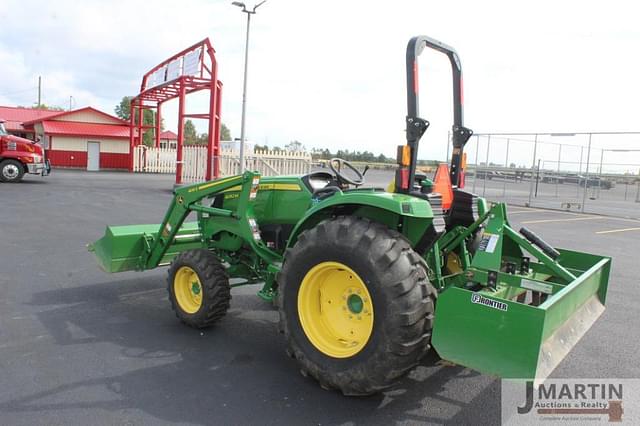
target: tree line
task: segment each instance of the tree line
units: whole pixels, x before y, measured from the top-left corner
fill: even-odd
[[[340,158],[349,161],[371,163],[380,163],[395,164],[398,160],[392,157],[388,157],[381,153],[377,155],[374,153],[367,151],[362,151],[338,150],[333,152],[325,148],[313,148],[311,152],[313,160],[328,160],[332,158]],[[431,166],[439,164],[439,161],[429,160],[418,160],[417,165],[422,166]]]
[[[326,148],[313,148],[310,150],[313,160],[328,160],[332,158],[341,158],[348,161],[371,163],[387,163],[392,164],[396,163],[396,159],[392,157],[388,157],[381,153],[376,155],[375,153],[369,151],[345,150],[340,149],[334,152]],[[184,145],[206,145],[208,141],[208,133],[198,133],[196,128],[192,120],[188,119],[184,121]],[[255,150],[264,151],[278,151],[296,152],[307,151],[302,142],[294,140],[287,143],[284,147],[276,146],[270,147],[266,145],[255,144]],[[132,96],[124,96],[121,101],[115,108],[115,114],[120,118],[126,121],[130,121],[130,109]],[[145,108],[143,115],[143,125],[154,125],[156,117],[156,112]],[[220,140],[224,141],[228,141],[232,140],[230,131],[224,123],[221,123],[221,135]],[[144,132],[143,143],[148,146],[153,146],[155,142],[153,132],[149,131]],[[429,160],[418,160],[418,165],[423,166],[436,165],[440,162]],[[161,130],[164,130],[164,119],[162,119],[161,126]]]

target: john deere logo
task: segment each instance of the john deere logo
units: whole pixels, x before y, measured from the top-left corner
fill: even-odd
[[[483,296],[477,293],[473,293],[471,297],[471,302],[475,304],[480,304],[491,308],[496,309],[503,311],[507,311],[509,306],[505,303],[494,300]]]

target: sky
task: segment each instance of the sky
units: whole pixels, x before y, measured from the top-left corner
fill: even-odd
[[[404,118],[406,114],[405,47],[413,35],[426,34],[455,47],[461,57],[465,87],[465,125],[477,132],[555,132],[640,130],[638,100],[640,96],[640,46],[639,5],[632,1],[449,1],[316,1],[270,0],[252,17],[247,106],[247,139],[277,147],[298,139],[308,148],[367,150],[394,157],[396,145],[404,143]],[[2,0],[0,13],[0,105],[30,105],[36,102],[38,75],[43,77],[43,103],[68,108],[71,95],[73,108],[90,105],[111,113],[122,96],[138,93],[142,74],[169,56],[208,36],[216,49],[223,89],[222,119],[236,138],[240,133],[242,86],[246,16],[229,1],[207,0],[157,1],[115,0],[52,1]],[[447,131],[451,125],[450,68],[443,55],[424,53],[420,59],[421,115],[432,123],[419,152],[421,158],[443,159],[447,153]],[[595,143],[602,148],[640,147],[640,138],[599,138]],[[205,112],[206,99],[189,98],[187,112]],[[175,104],[164,109],[167,129],[175,130]],[[504,157],[494,142],[491,159]],[[201,132],[207,130],[204,122],[195,124]]]

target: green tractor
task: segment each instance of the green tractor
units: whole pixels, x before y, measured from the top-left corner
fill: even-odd
[[[463,125],[461,62],[453,49],[427,36],[411,38],[407,50],[407,144],[398,147],[398,166],[393,184],[389,190],[363,187],[365,174],[340,158],[330,161],[330,172],[314,172],[301,177],[264,177],[252,172],[175,189],[174,197],[161,225],[108,226],[104,237],[89,246],[106,272],[145,270],[167,265],[169,300],[180,321],[197,328],[209,327],[224,316],[231,302],[230,287],[262,283],[258,296],[277,305],[288,353],[298,361],[302,372],[315,378],[322,387],[338,389],[348,395],[371,394],[385,389],[411,370],[432,347],[442,359],[504,378],[545,379],[603,312],[611,262],[611,258],[552,247],[527,229],[513,230],[507,221],[505,204],[492,204],[464,190],[464,147],[472,132]],[[453,70],[453,148],[450,168],[440,166],[435,182],[416,172],[418,144],[429,123],[418,115],[417,58],[426,46],[448,56]],[[198,218],[192,222],[185,221],[191,213]]]

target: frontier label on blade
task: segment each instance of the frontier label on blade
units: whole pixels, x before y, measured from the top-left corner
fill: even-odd
[[[488,298],[474,292],[471,297],[471,302],[475,304],[479,304],[495,309],[506,311],[508,310],[508,304],[492,299]]]

